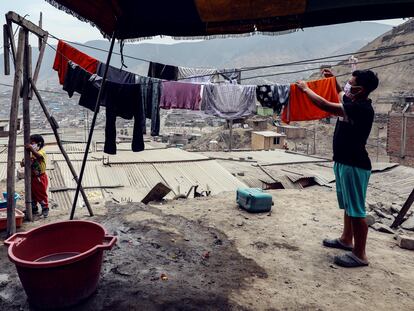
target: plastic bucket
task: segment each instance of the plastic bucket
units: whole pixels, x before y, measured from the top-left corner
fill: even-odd
[[[105,229],[99,224],[88,221],[63,221],[39,227],[24,233],[18,233],[7,239],[4,243],[9,246],[8,251],[9,259],[15,264],[21,282],[31,304],[41,309],[54,309],[68,307],[76,304],[90,296],[96,289],[99,278],[104,250],[111,249],[116,242],[116,237],[107,235]]]
[[[3,192],[3,200],[0,201],[0,208],[7,208],[7,192]],[[20,197],[19,194],[15,193],[14,196],[14,200],[16,201],[21,198]]]

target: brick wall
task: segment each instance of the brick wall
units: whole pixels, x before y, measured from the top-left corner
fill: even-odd
[[[405,165],[414,167],[414,113],[408,113],[403,115],[399,113],[390,113],[388,121],[387,146],[387,152],[392,162],[396,162]],[[402,147],[404,143],[402,140],[404,127],[405,127],[405,151]]]

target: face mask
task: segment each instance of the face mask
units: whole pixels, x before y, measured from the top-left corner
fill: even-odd
[[[33,144],[31,145],[36,152],[37,150],[38,152],[39,148],[38,144]]]
[[[353,94],[351,92],[352,86],[348,81],[344,87],[344,92],[347,97],[352,98],[353,96]]]

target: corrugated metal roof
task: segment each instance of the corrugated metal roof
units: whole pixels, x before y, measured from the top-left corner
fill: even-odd
[[[233,191],[240,187],[246,186],[242,182],[238,180],[214,160],[209,160],[211,161],[177,163],[173,165],[166,163],[160,163],[154,164],[157,170],[170,187],[178,194],[186,194],[192,185],[198,185],[198,191],[211,191],[212,195],[227,191]]]
[[[115,155],[105,155],[105,157],[109,159],[108,163],[112,164],[121,163],[145,163],[168,162],[193,161],[205,160],[209,159],[207,157],[200,154],[195,153],[191,153],[177,148],[168,148],[166,149],[159,149],[145,150],[141,152],[136,152],[136,153],[129,151],[127,152],[123,151],[119,152]]]
[[[85,188],[98,187],[102,188],[102,194],[104,198],[113,198],[121,202],[130,201],[140,201],[157,183],[162,182],[168,185],[173,191],[166,198],[171,198],[178,194],[186,194],[193,185],[199,185],[198,191],[210,190],[213,195],[225,191],[232,191],[240,187],[246,187],[246,185],[233,176],[217,162],[200,155],[190,153],[175,148],[162,150],[148,150],[146,155],[139,157],[140,163],[112,163],[106,166],[100,161],[91,161],[87,163],[82,184]],[[67,188],[74,189],[76,184],[68,167],[65,162],[59,161],[53,164],[54,169],[50,172],[51,188]],[[70,196],[55,192],[51,195],[62,204],[67,204]],[[128,154],[130,157],[144,153],[121,152],[116,156],[121,157]],[[76,171],[80,170],[81,162],[76,160],[73,164]],[[92,189],[84,189],[89,193]],[[164,159],[159,159],[162,154]],[[184,161],[176,161],[181,158]]]
[[[56,144],[56,140],[53,134],[54,133],[42,133],[43,139],[44,137],[45,143],[46,145],[51,144],[51,145]],[[21,130],[17,136],[16,142],[17,146],[24,146],[23,130],[22,132]],[[9,137],[1,137],[0,140],[0,145],[7,146],[8,144]],[[38,132],[36,132],[31,133],[34,134]]]
[[[414,187],[414,168],[403,166],[398,166],[385,171],[371,174],[368,193],[372,196],[378,199],[378,201],[383,200],[389,201],[393,197],[397,200],[406,200]]]
[[[328,160],[287,152],[280,150],[272,150],[270,151],[244,151],[222,152],[203,152],[199,153],[211,158],[220,159],[235,159],[237,160],[241,158],[247,159],[250,158],[249,161],[255,161],[262,165],[276,165],[280,164],[301,163],[306,163],[323,162]]]
[[[7,165],[4,163],[0,163],[0,181],[5,180],[7,177]]]
[[[163,149],[167,148],[166,144],[150,141],[152,142],[144,142],[145,146],[145,150],[159,149]],[[117,151],[131,151],[131,142],[121,142],[116,145],[117,147]],[[103,152],[104,147],[104,143],[97,143],[96,146],[96,152]]]
[[[287,135],[279,133],[272,131],[254,131],[251,133],[255,133],[254,134],[266,137],[280,137],[285,136]]]

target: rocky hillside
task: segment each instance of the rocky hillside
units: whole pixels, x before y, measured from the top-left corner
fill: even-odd
[[[391,107],[392,102],[397,102],[396,96],[404,94],[411,95],[414,93],[414,82],[413,78],[414,72],[414,18],[405,23],[392,29],[374,40],[359,50],[360,54],[356,55],[359,59],[358,69],[366,69],[370,68],[377,73],[380,80],[379,88],[372,94],[372,96],[378,112],[387,113]],[[350,73],[351,69],[349,64],[344,64],[333,69],[338,75]],[[374,51],[375,52],[364,52],[373,50],[390,47],[390,49]],[[342,83],[346,82],[347,75],[339,79]],[[400,62],[387,66],[382,66],[393,62]],[[411,45],[402,47],[401,45]]]
[[[235,68],[273,64],[326,56],[338,53],[354,52],[378,36],[390,30],[392,26],[370,22],[356,22],[351,23],[310,28],[284,35],[276,36],[264,36],[258,35],[249,37],[218,39],[189,42],[182,42],[170,45],[146,43],[132,44],[125,43],[124,54],[168,64],[193,67]],[[57,76],[51,67],[56,52],[47,46],[44,58],[41,73],[40,85],[52,87],[56,86]],[[242,81],[246,84],[253,84],[257,83],[291,81],[304,76],[303,75],[277,76]],[[141,74],[147,74],[149,64],[129,58],[125,58],[127,70]],[[243,78],[260,75],[277,73],[283,71],[297,70],[299,66],[293,66],[289,68],[271,68],[257,71],[243,72]],[[106,53],[83,47],[75,46],[80,50],[102,61],[106,60]],[[89,42],[85,44],[98,48],[106,50],[110,47],[108,41],[98,40]],[[111,62],[115,66],[120,67],[120,56],[115,54]],[[1,69],[0,76],[0,82],[11,81],[11,77],[5,77]],[[33,48],[33,59],[37,59],[38,50]],[[3,56],[0,54],[0,68],[3,68]],[[51,39],[49,43],[55,45],[56,41]],[[119,44],[115,48],[115,52],[119,52]],[[306,68],[301,65],[300,69]],[[77,38],[66,38],[73,40]]]

